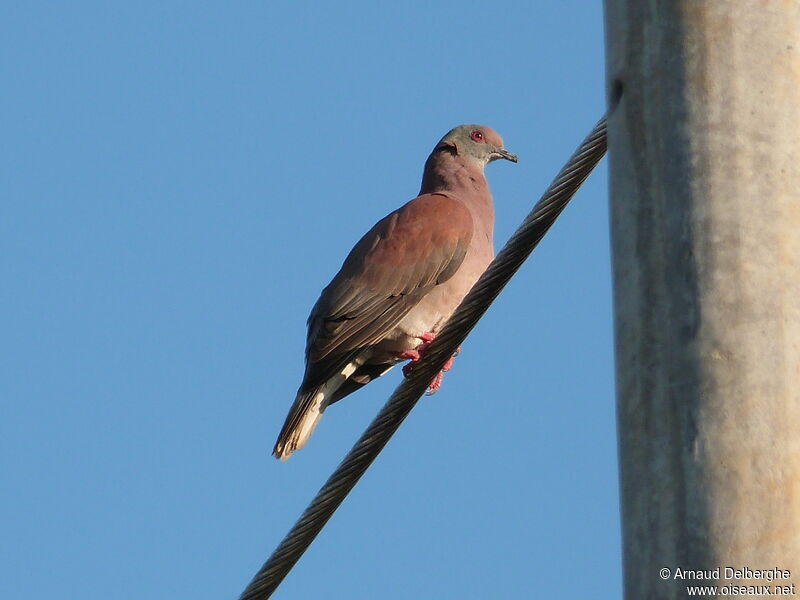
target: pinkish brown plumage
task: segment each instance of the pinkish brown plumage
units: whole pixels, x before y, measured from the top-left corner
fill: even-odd
[[[500,158],[517,162],[516,156],[505,150],[500,136],[490,128],[478,125],[461,125],[442,138],[426,161],[420,195],[378,222],[355,246],[330,284],[324,289],[309,318],[304,378],[272,453],[284,460],[306,443],[326,407],[378,377],[420,348],[426,338],[437,333],[492,259],[494,212],[491,194],[484,173],[485,164]]]

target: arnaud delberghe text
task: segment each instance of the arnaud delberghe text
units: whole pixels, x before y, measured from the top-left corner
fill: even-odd
[[[748,567],[725,567],[718,567],[714,569],[700,570],[676,568],[673,575],[673,579],[698,580],[760,580],[770,582],[777,580],[783,580],[791,578],[791,572],[787,569],[772,568],[768,569],[752,569]]]

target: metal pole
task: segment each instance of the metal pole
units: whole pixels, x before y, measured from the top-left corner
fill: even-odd
[[[605,0],[606,16],[609,148],[625,599],[687,598],[687,585],[792,586],[800,596],[800,2],[793,0]],[[791,578],[772,577],[743,570],[789,569]],[[713,570],[699,577],[682,579],[675,569]],[[730,589],[717,591],[716,597],[740,597]],[[740,569],[729,577],[725,567]]]

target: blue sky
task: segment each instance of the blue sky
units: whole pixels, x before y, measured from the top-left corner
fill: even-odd
[[[233,598],[238,595],[400,381],[399,369],[328,410],[310,444],[284,465],[268,455],[301,379],[306,314],[352,245],[376,220],[417,194],[424,159],[439,137],[460,122],[486,123],[500,132],[521,163],[494,163],[486,170],[496,199],[496,245],[502,245],[604,110],[602,9],[600,3],[564,0],[541,2],[317,3],[262,2],[6,3],[0,12],[5,143],[0,146],[4,217],[0,222],[2,349],[0,360],[0,454],[5,492],[0,496],[0,596],[7,598]],[[603,162],[473,333],[438,395],[423,400],[273,597],[424,598],[621,597],[621,584],[606,167]]]

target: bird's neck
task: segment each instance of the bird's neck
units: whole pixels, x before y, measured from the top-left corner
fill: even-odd
[[[471,159],[445,152],[433,152],[426,161],[420,194],[443,192],[472,192],[487,193],[488,185],[484,175],[483,164]]]
[[[479,221],[488,225],[491,231],[494,219],[494,211],[492,199],[487,180],[484,175],[484,165],[473,160],[445,152],[435,152],[428,159],[425,165],[420,194],[435,193],[443,193],[463,201]]]

